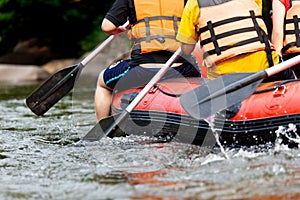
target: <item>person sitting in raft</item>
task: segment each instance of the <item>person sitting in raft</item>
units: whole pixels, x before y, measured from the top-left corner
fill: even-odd
[[[177,33],[185,3],[185,0],[164,0],[151,2],[151,0],[116,0],[102,22],[102,30],[108,34],[117,34],[127,30],[119,26],[126,22],[128,17],[131,25],[128,35],[132,44],[130,60],[122,60],[108,67],[99,74],[97,86],[95,94],[95,107],[97,120],[101,120],[110,114],[110,110],[112,94],[112,90],[116,87],[123,89],[147,84],[151,79],[168,60],[181,45],[176,39],[176,33]],[[195,60],[192,56],[182,57],[177,60],[163,78],[177,77],[179,76],[190,77],[200,77],[199,67]]]
[[[282,55],[283,60],[287,60],[295,56],[300,54],[300,0],[273,0],[272,5],[273,16],[272,17],[273,23],[272,38],[271,40],[275,47],[279,55]],[[300,63],[292,68],[297,78],[300,78]]]
[[[268,39],[266,26],[261,16],[261,9],[255,1],[251,0],[188,0],[184,10],[181,22],[177,36],[177,40],[181,41],[181,46],[184,54],[189,55],[193,50],[196,43],[199,40],[203,50],[203,57],[205,61],[205,65],[208,69],[208,79],[214,79],[224,74],[235,73],[258,72],[279,63],[279,57],[274,47]],[[292,77],[292,73],[282,73],[268,78],[270,82],[274,76],[275,79],[284,79]]]

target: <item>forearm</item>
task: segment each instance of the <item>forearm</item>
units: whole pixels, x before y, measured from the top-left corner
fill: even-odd
[[[193,51],[195,47],[195,44],[191,44],[181,43],[181,49],[184,55],[190,55]]]
[[[113,35],[118,34],[122,32],[126,31],[126,27],[121,27],[123,26],[117,27],[110,21],[106,19],[105,18],[102,22],[101,28],[103,32],[107,33],[105,34]]]
[[[284,34],[284,28],[285,12],[285,8],[283,4],[278,0],[273,0],[272,6],[273,10],[273,17],[272,15],[273,27],[272,32],[271,41],[275,47],[276,51],[281,55],[281,50],[283,46]]]
[[[283,46],[283,33],[279,32],[277,32],[273,30],[272,35],[272,36],[271,40],[278,54],[281,56],[281,50]]]

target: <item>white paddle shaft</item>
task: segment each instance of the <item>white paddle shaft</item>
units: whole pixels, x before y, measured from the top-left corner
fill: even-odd
[[[86,65],[91,61],[104,49],[115,39],[120,35],[124,33],[123,31],[122,33],[121,33],[114,35],[109,36],[107,39],[98,46],[86,57],[81,61],[81,63],[84,67]],[[128,21],[123,25],[121,26],[126,27],[129,25],[129,21]]]
[[[170,58],[165,64],[156,74],[142,90],[127,107],[126,110],[128,113],[132,111],[143,98],[158,81],[165,75],[168,70],[169,67],[171,66],[181,53],[181,48],[178,48],[177,50]]]
[[[279,64],[275,66],[269,68],[264,71],[268,74],[268,78],[269,77],[284,70],[289,68],[299,63],[300,63],[300,55],[299,55],[297,56],[296,56],[283,62],[282,62]]]

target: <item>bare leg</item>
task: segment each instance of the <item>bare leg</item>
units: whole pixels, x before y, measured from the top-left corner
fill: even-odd
[[[105,85],[103,78],[103,72],[105,71],[103,71],[99,74],[97,86],[95,93],[95,105],[96,117],[97,121],[98,121],[110,115],[110,110],[112,94],[111,90]]]

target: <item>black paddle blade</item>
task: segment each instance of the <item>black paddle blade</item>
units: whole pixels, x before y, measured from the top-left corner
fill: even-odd
[[[39,116],[45,113],[54,105],[68,93],[71,91],[74,86],[77,76],[80,72],[83,67],[81,64],[78,64],[73,66],[65,68],[59,71],[54,74],[48,79],[38,88],[31,94],[26,99],[26,105],[30,108],[32,112]]]
[[[225,109],[242,101],[251,95],[256,89],[263,79],[257,78],[255,73],[235,73],[233,74],[224,75],[218,78],[208,82],[203,85],[196,88],[180,96],[180,102],[183,108],[193,117],[198,120],[207,118]],[[253,77],[254,74],[256,78],[253,79],[248,77]]]
[[[84,141],[92,142],[97,141],[106,136],[113,137],[120,136],[125,134],[119,127],[117,124],[118,123],[118,119],[123,115],[121,114],[117,114],[110,116],[103,119],[98,122],[82,139]]]

